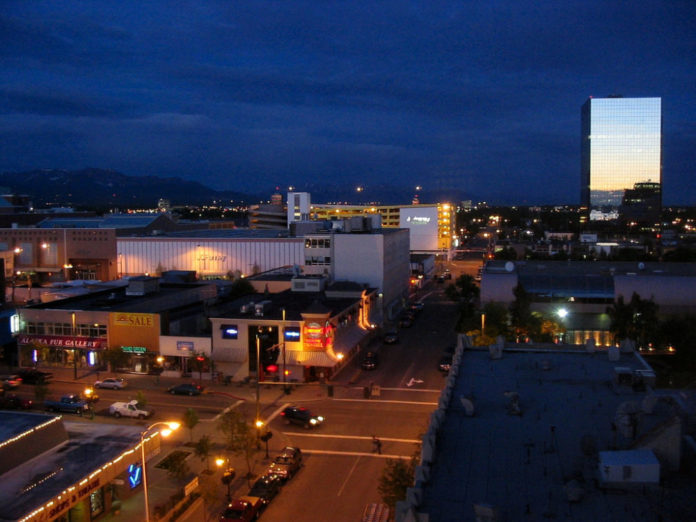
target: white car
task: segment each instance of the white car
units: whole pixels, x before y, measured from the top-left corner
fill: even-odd
[[[122,389],[127,387],[127,381],[122,378],[107,378],[103,380],[99,380],[94,383],[94,388],[113,389]]]
[[[117,402],[112,404],[109,408],[109,413],[117,418],[124,416],[125,417],[131,417],[141,419],[149,417],[153,414],[153,410],[144,408],[139,406],[137,400],[133,400],[129,402]]]

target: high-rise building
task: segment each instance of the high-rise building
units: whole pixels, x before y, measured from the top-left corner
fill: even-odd
[[[603,219],[607,216],[616,217],[626,189],[631,189],[638,183],[661,183],[661,143],[662,131],[661,98],[624,98],[617,95],[604,98],[589,98],[583,105],[581,111],[582,128],[581,161],[581,203],[589,208],[591,219]]]

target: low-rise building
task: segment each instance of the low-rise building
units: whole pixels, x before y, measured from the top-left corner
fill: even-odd
[[[141,427],[65,422],[62,417],[44,414],[16,412],[0,412],[0,480],[3,486],[0,490],[0,519],[4,521],[39,522],[74,520],[96,520],[109,512],[116,498],[125,499],[142,489]],[[152,456],[160,451],[160,435],[156,432],[144,438],[146,456]]]
[[[482,303],[497,302],[508,306],[515,300],[514,289],[520,283],[531,299],[531,309],[560,319],[566,330],[565,342],[583,345],[588,338],[593,338],[598,345],[611,345],[614,341],[610,332],[610,318],[606,311],[620,296],[628,303],[635,292],[644,300],[652,299],[658,306],[660,314],[666,315],[696,312],[696,266],[692,263],[675,263],[579,261],[488,261],[482,274],[480,299]]]
[[[379,303],[378,290],[360,284],[344,282],[328,284],[324,277],[293,277],[292,289],[273,294],[268,292],[246,296],[218,308],[210,319],[212,326],[211,358],[217,370],[237,381],[259,375],[262,380],[295,380],[300,382],[327,379],[343,364],[352,351],[357,350],[373,333],[375,311]]]
[[[693,441],[696,407],[693,391],[656,390],[654,374],[639,354],[614,348],[595,352],[592,346],[563,350],[502,344],[476,350],[462,342],[456,350],[451,370],[422,444],[420,465],[416,469],[414,487],[408,489],[406,501],[397,503],[396,520],[481,521],[566,519],[571,520],[688,520],[694,514],[693,493],[696,483],[689,469],[696,452]]]

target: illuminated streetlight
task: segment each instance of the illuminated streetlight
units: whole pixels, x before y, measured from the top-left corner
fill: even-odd
[[[145,454],[145,449],[144,445],[145,441],[145,436],[149,431],[157,426],[166,426],[166,428],[160,430],[159,432],[162,437],[166,437],[176,430],[180,427],[180,423],[176,422],[156,422],[145,429],[140,435],[141,457],[142,465],[143,487],[145,503],[145,518],[146,522],[150,522],[149,506],[149,502],[147,486],[146,459]]]

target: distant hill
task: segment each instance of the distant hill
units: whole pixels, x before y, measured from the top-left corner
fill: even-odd
[[[253,203],[259,200],[259,196],[253,196],[232,191],[216,191],[196,182],[174,177],[138,176],[129,176],[113,170],[87,168],[74,171],[51,169],[0,173],[0,185],[12,193],[29,195],[34,205],[38,208],[46,206],[101,207],[125,207],[154,208],[160,198],[168,199],[172,205],[192,205],[209,204],[216,200]]]
[[[172,205],[200,205],[231,201],[251,204],[270,199],[271,191],[265,194],[246,194],[234,191],[217,191],[197,182],[175,177],[131,176],[109,169],[88,168],[80,170],[43,169],[23,172],[0,172],[0,187],[10,193],[28,195],[36,208],[51,206],[69,206],[79,208],[99,209],[119,207],[126,208],[154,208],[160,198],[168,199]],[[328,179],[296,186],[296,191],[309,192],[313,203],[384,204],[410,204],[415,192],[412,188],[401,185],[374,184],[366,188],[364,192],[357,192],[355,186],[332,184]],[[453,190],[425,191],[418,192],[420,203],[432,203],[448,201],[456,204],[463,200],[475,198],[460,191]]]

